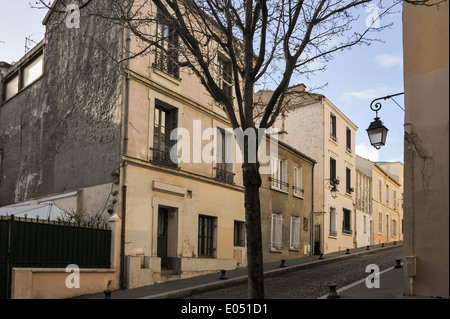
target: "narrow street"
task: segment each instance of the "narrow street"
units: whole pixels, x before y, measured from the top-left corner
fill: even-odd
[[[375,254],[365,255],[338,262],[331,263],[308,269],[301,270],[265,279],[265,293],[267,299],[316,299],[328,293],[329,291],[328,285],[333,283],[337,285],[338,289],[345,286],[367,277],[369,274],[365,272],[367,266],[371,264],[379,265],[380,272],[395,265],[395,260],[403,257],[403,247],[397,248],[380,252]],[[245,284],[209,292],[192,296],[185,299],[247,299],[247,288]],[[382,278],[380,284],[383,285]]]

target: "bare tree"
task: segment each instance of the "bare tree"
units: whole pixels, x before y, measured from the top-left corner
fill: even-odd
[[[372,31],[379,31],[387,26],[375,27],[376,23],[392,6],[384,9],[381,2],[375,3],[381,12],[372,22],[356,31],[355,25],[358,20],[357,9],[373,1],[367,0],[342,1],[338,0],[243,0],[146,0],[110,1],[110,7],[97,10],[97,3],[102,0],[78,0],[80,7],[92,14],[108,19],[127,28],[140,44],[138,52],[128,52],[130,58],[140,55],[154,53],[165,57],[163,62],[185,68],[194,73],[211,97],[223,107],[234,129],[253,130],[270,128],[289,103],[292,92],[289,88],[294,75],[305,76],[318,70],[311,68],[312,62],[319,61],[328,62],[335,52],[373,41],[370,37]],[[248,298],[264,298],[262,242],[259,189],[262,184],[258,161],[250,161],[250,152],[257,154],[258,144],[252,149],[244,148],[243,179],[244,184],[248,266]],[[255,100],[255,87],[265,87],[269,82],[274,90],[263,105]],[[64,14],[64,7],[69,1],[60,0],[62,7],[58,11],[43,0],[39,1],[48,8]],[[218,55],[227,59],[228,69],[224,70],[217,62]],[[150,26],[159,24],[165,27],[157,32]],[[226,78],[218,76],[218,72],[226,72]],[[157,10],[148,11],[150,5],[156,6]],[[303,92],[294,92],[298,94],[307,94]],[[395,5],[402,1],[395,1]]]

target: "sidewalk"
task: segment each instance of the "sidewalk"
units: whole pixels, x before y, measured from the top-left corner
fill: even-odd
[[[225,272],[227,280],[220,280],[221,272],[217,273],[185,279],[170,281],[158,284],[132,289],[112,291],[111,299],[180,299],[194,294],[206,292],[244,283],[247,281],[247,268],[239,268]],[[280,274],[317,266],[363,255],[370,254],[393,248],[402,247],[402,242],[395,244],[391,243],[387,243],[384,248],[381,245],[371,246],[369,251],[366,247],[357,248],[350,250],[348,255],[345,251],[331,253],[323,256],[323,259],[319,259],[319,256],[314,256],[293,260],[286,261],[286,267],[280,267],[280,262],[269,263],[264,265],[265,278],[272,277]],[[341,293],[341,298],[356,298],[360,299],[376,297],[385,298],[392,296],[400,299],[403,295],[403,272],[400,268],[394,271],[390,271],[382,275],[382,283],[387,282],[383,285],[379,289],[367,289],[364,282],[359,285],[349,287]],[[99,294],[81,296],[74,299],[105,299],[105,294],[99,292]],[[402,275],[400,279],[400,272]]]

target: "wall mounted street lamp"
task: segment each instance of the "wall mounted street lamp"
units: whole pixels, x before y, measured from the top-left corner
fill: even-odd
[[[378,149],[385,145],[388,130],[383,124],[378,115],[378,111],[381,109],[382,105],[380,102],[375,103],[376,101],[383,100],[392,99],[404,112],[404,110],[393,98],[393,97],[404,94],[404,92],[398,94],[390,95],[375,99],[371,102],[370,107],[372,110],[376,112],[376,116],[374,120],[366,131],[367,131],[371,145]]]
[[[330,190],[332,198],[335,199],[338,197],[339,189],[338,191],[337,185],[339,184],[339,180],[335,178],[331,178],[333,179],[327,179],[325,180],[329,182],[327,184],[332,188]]]

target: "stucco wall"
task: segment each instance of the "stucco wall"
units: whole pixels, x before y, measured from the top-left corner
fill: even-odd
[[[262,185],[260,189],[260,196],[262,227],[263,243],[263,256],[264,262],[272,262],[276,261],[294,259],[310,256],[311,248],[311,218],[313,194],[312,178],[313,170],[313,163],[299,155],[280,146],[278,151],[279,153],[279,158],[286,160],[287,164],[287,182],[290,186],[284,192],[271,188],[272,182],[268,180],[270,175],[262,175]],[[272,213],[281,213],[283,218],[282,231],[282,250],[274,252],[271,248]],[[290,249],[291,233],[291,216],[300,217],[299,233],[300,245],[298,250]],[[304,190],[302,199],[295,195],[292,187],[294,184],[294,167],[303,167],[303,172],[302,187]]]
[[[424,7],[405,4],[403,15],[404,39],[405,131],[405,213],[404,251],[405,256],[416,256],[416,275],[411,278],[406,276],[405,287],[408,292],[420,296],[434,296],[449,297],[449,196],[449,165],[449,28],[449,2],[443,2],[438,6]]]
[[[113,57],[122,53],[122,33],[118,27],[109,25],[105,20],[81,17],[80,29],[68,29],[63,22],[55,29],[46,33],[44,52],[44,74],[42,78],[5,103],[0,108],[0,145],[4,150],[1,170],[0,189],[0,205],[5,205],[51,194],[107,183],[113,180],[111,174],[119,168],[120,160],[121,115],[122,97],[122,75],[120,65],[116,64],[98,45],[102,45]],[[55,15],[49,21],[48,27],[52,26],[61,18]],[[93,36],[100,44],[88,39]],[[100,40],[98,34],[103,35]]]
[[[157,263],[158,207],[170,207],[168,250],[168,257],[173,259],[173,268],[179,275],[187,275],[191,272],[197,273],[235,268],[237,264],[235,257],[235,251],[240,251],[242,255],[241,266],[245,266],[246,262],[245,247],[237,247],[233,246],[234,221],[245,221],[243,201],[243,190],[237,187],[229,187],[221,186],[214,182],[192,174],[180,172],[168,173],[163,169],[142,165],[137,165],[131,161],[128,167],[128,185],[126,235],[126,255],[149,257]],[[203,258],[198,258],[198,233],[199,215],[215,216],[217,224],[215,230],[215,248],[214,258],[205,258],[205,263],[201,268],[195,269]],[[159,260],[159,265],[153,265],[152,272],[161,273],[161,265]]]

